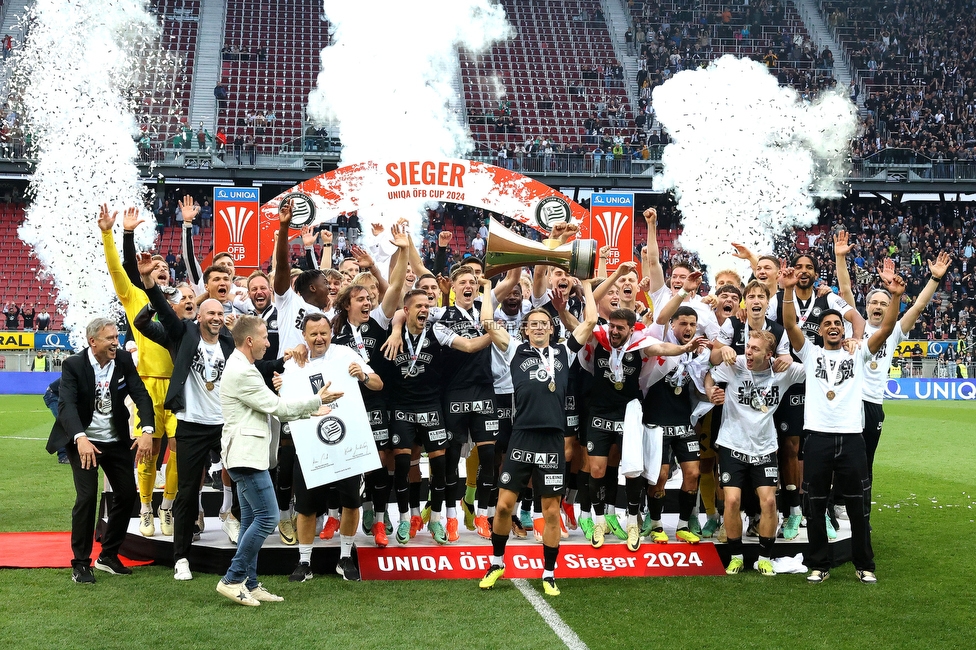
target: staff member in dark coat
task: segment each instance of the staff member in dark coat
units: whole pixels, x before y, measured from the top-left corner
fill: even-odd
[[[98,492],[98,466],[99,462],[114,491],[102,544],[102,552],[93,567],[111,574],[126,575],[132,572],[118,560],[118,551],[124,539],[137,491],[134,478],[131,448],[136,450],[135,463],[151,455],[152,433],[154,429],[154,417],[151,399],[139,377],[130,354],[119,348],[118,331],[114,320],[96,317],[87,327],[88,348],[67,358],[63,363],[57,418],[47,444],[47,451],[52,454],[64,446],[72,469],[77,497],[72,513],[72,581],[82,583],[95,583],[91,562]],[[131,442],[128,433],[129,413],[124,401],[130,395],[136,405],[142,430],[151,434]]]

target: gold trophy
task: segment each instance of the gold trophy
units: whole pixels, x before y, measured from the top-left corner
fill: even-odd
[[[556,266],[563,269],[572,276],[582,280],[589,279],[595,275],[597,258],[597,241],[590,239],[576,240],[560,245],[559,239],[548,239],[541,243],[536,242],[516,234],[494,219],[490,219],[486,244],[485,267],[485,276],[490,277],[494,275],[525,266],[542,265]]]

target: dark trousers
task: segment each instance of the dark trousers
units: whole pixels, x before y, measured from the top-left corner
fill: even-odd
[[[202,473],[209,464],[211,451],[220,451],[222,425],[205,425],[181,421],[177,423],[176,438],[178,451],[177,456],[178,490],[174,505],[174,560],[186,558],[192,541],[194,525],[198,515],[198,498]]]
[[[885,416],[882,404],[864,401],[864,428],[862,434],[865,440],[868,475],[871,482],[865,496],[865,510],[868,517],[870,517],[871,505],[871,490],[873,486],[873,465],[877,449],[879,445]]]
[[[810,569],[829,570],[830,560],[825,518],[832,478],[837,484],[846,504],[852,532],[851,542],[853,563],[856,569],[875,571],[875,566],[864,504],[865,497],[870,493],[870,485],[864,439],[861,434],[836,434],[808,432],[804,450],[803,484],[809,504],[809,512],[807,528],[810,548],[805,561]]]
[[[101,452],[96,459],[112,486],[113,496],[108,513],[108,520],[102,540],[102,557],[115,557],[124,540],[137,492],[134,476],[133,457],[130,450],[131,442],[127,438],[115,443],[93,443]],[[98,496],[100,492],[98,468],[82,469],[77,446],[72,442],[68,442],[66,449],[73,476],[76,493],[76,500],[72,512],[71,544],[73,555],[72,566],[89,566],[91,562]]]

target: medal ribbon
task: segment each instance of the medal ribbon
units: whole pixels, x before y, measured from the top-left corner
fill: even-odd
[[[414,370],[418,357],[417,351],[421,350],[425,341],[427,333],[427,329],[425,327],[418,339],[416,351],[413,345],[409,331],[405,329],[406,337],[406,342],[411,360],[411,362],[408,368],[407,374],[408,378]]]

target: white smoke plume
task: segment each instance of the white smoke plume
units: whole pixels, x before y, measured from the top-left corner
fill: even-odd
[[[121,245],[122,213],[125,206],[143,206],[143,192],[135,163],[137,127],[130,109],[136,87],[144,67],[144,52],[158,38],[158,25],[141,0],[37,0],[31,17],[29,35],[11,83],[37,147],[38,162],[30,188],[33,197],[18,235],[32,247],[42,266],[42,274],[51,276],[58,291],[58,302],[66,307],[64,321],[76,348],[84,343],[84,327],[93,317],[111,314],[113,293],[96,220],[102,202],[121,213],[116,224],[116,243]],[[147,249],[152,243],[154,224],[150,211],[142,210],[147,223],[137,229],[137,245]]]
[[[377,0],[369,3],[344,0],[324,0],[324,11],[334,30],[331,46],[323,48],[317,86],[309,96],[308,114],[315,120],[337,119],[341,126],[343,165],[367,161],[430,160],[458,157],[473,147],[462,118],[463,99],[451,84],[458,72],[457,47],[477,55],[495,42],[512,34],[502,7],[487,0]]]
[[[653,91],[653,103],[657,116],[674,141],[663,150],[663,173],[654,179],[655,190],[674,190],[684,229],[679,241],[684,249],[696,251],[714,279],[715,272],[729,267],[748,272],[747,263],[732,257],[731,242],[741,243],[757,254],[772,253],[774,238],[792,229],[813,225],[818,217],[813,195],[836,197],[849,163],[849,143],[856,130],[855,107],[841,91],[824,92],[812,103],[802,101],[795,90],[780,85],[761,63],[725,55],[704,69],[682,71]]]

